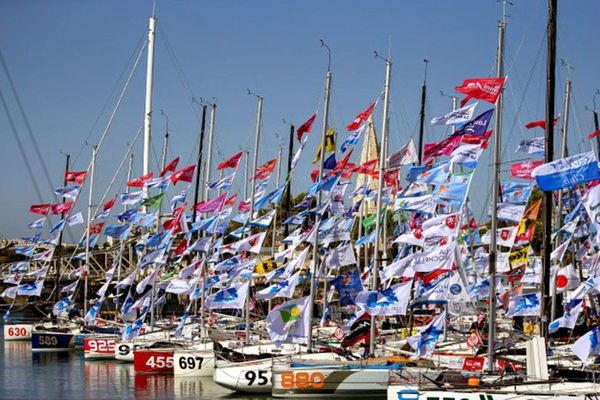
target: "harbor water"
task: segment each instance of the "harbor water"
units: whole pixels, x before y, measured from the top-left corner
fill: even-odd
[[[265,399],[271,396],[247,395],[236,394],[215,384],[211,377],[193,378],[177,378],[172,375],[135,374],[132,363],[122,363],[114,360],[94,361],[84,361],[83,351],[73,351],[61,353],[48,352],[32,353],[30,341],[4,341],[3,335],[0,349],[0,399],[16,399],[20,400],[31,399],[63,400],[74,399],[182,399]],[[4,330],[0,323],[0,336]]]

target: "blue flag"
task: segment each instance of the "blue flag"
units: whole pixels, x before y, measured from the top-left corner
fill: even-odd
[[[359,273],[356,271],[351,272],[353,273],[347,272],[342,274],[330,282],[335,287],[339,294],[339,298],[340,306],[344,306],[351,305],[355,304],[355,296],[364,289],[361,282]]]
[[[23,255],[27,257],[31,257],[33,254],[34,250],[34,246],[15,246],[15,253],[18,254]]]
[[[123,240],[127,238],[131,226],[128,224],[124,224],[126,225],[113,225],[107,226],[104,230],[104,234],[107,236],[112,237],[116,239]]]
[[[541,190],[546,191],[552,191],[572,186],[594,180],[600,179],[600,172],[598,169],[598,165],[593,152],[588,152],[561,159],[545,164],[540,165],[533,170],[532,174]]]
[[[452,136],[465,135],[465,134],[474,135],[484,136],[488,128],[490,122],[493,115],[494,109],[490,109],[471,120],[464,125],[453,133]]]

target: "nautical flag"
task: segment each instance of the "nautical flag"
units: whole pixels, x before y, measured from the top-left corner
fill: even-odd
[[[364,110],[358,114],[355,118],[352,123],[351,123],[346,127],[347,131],[353,131],[359,128],[363,122],[367,121],[371,115],[373,110],[375,107],[377,103],[377,101],[375,101]]]
[[[518,225],[502,228],[497,229],[497,245],[508,247],[512,247],[518,230]],[[482,243],[486,244],[490,244],[491,238],[491,234],[489,229],[481,238]]]
[[[224,193],[219,196],[211,200],[206,201],[197,205],[196,206],[196,212],[199,213],[220,212],[223,208],[223,206],[226,200],[228,195],[227,193]]]
[[[366,243],[374,243],[376,239],[376,232],[374,229],[371,233],[360,238],[355,242],[355,245],[356,247],[361,246]]]
[[[87,171],[67,171],[64,176],[64,180],[67,182],[73,182],[77,184],[82,185],[87,175]]]
[[[4,278],[3,283],[10,284],[19,285],[24,275],[17,273],[6,276],[6,278]]]
[[[252,253],[257,254],[259,253],[263,243],[266,236],[266,232],[263,232],[256,234],[249,237],[233,243],[231,245],[234,250],[239,253],[245,251]]]
[[[180,202],[185,202],[188,190],[189,190],[189,185],[186,189],[180,192],[171,198],[170,203],[171,211],[174,211],[177,207],[177,203]]]
[[[241,158],[243,154],[243,150],[228,159],[217,165],[217,170],[222,170],[228,168],[230,168],[237,169],[239,165]]]
[[[192,182],[196,165],[191,165],[185,167],[178,171],[173,173],[170,177],[171,183],[175,184],[180,181],[188,182]]]
[[[50,204],[36,204],[30,206],[29,211],[32,213],[34,213],[42,215],[48,215],[48,214],[51,209],[52,205]]]
[[[178,326],[177,327],[174,333],[175,338],[181,338],[183,335],[183,330],[185,326],[185,324],[189,316],[190,309],[193,302],[190,302],[190,303],[186,309],[185,308],[184,314],[180,317]]]
[[[44,223],[46,219],[46,217],[43,217],[34,221],[28,225],[28,228],[33,229],[39,229],[43,228]]]
[[[309,331],[311,328],[311,322],[309,318],[309,308],[313,305],[308,296],[297,299],[288,301],[274,308],[268,315],[266,319],[267,323],[267,330],[272,342],[278,347],[285,343],[307,344]]]
[[[256,300],[270,300],[277,297],[292,298],[296,287],[300,282],[300,271],[298,271],[289,278],[275,283],[264,289],[256,292]]]
[[[589,134],[588,133],[588,138],[591,139],[599,135],[600,135],[600,129],[598,129],[593,132]]]
[[[99,235],[102,231],[105,224],[104,222],[99,222],[101,223],[91,224],[89,226],[89,231],[90,235]]]
[[[435,210],[436,204],[431,194],[426,195],[411,197],[396,197],[394,211],[402,210],[407,211],[418,211],[433,214]]]
[[[594,355],[600,354],[600,326],[593,327],[593,329],[582,336],[571,346],[571,351],[584,363],[586,363],[589,356]]]
[[[74,292],[76,287],[79,282],[78,280],[66,286],[61,289],[61,293],[64,292],[69,293]]]
[[[125,193],[121,194],[120,198],[123,205],[135,205],[139,203],[143,200],[144,196],[144,192],[143,191],[139,191],[137,192]]]
[[[589,217],[593,225],[600,231],[600,186],[594,186],[587,191],[581,200],[581,202],[584,206]]]
[[[583,304],[583,300],[579,299],[576,303],[577,304],[568,309],[565,309],[564,315],[551,322],[548,326],[549,333],[554,333],[560,328],[574,329],[576,325],[578,317],[582,310]]]
[[[131,226],[128,224],[124,224],[126,225],[113,225],[107,226],[104,230],[104,234],[107,236],[113,237],[113,238],[121,240],[125,240],[127,238]]]
[[[49,231],[49,234],[51,234],[58,231],[62,231],[64,227],[65,223],[65,221],[64,219],[59,221],[52,226]]]
[[[415,290],[415,298],[412,305],[431,304],[446,304],[448,300],[448,296],[450,279],[449,280],[450,274],[444,273],[445,269],[437,272],[444,274],[438,279],[426,282],[423,280],[418,280]]]
[[[72,200],[76,199],[80,189],[80,185],[75,185],[69,186],[68,184],[68,186],[57,188],[54,193],[58,196],[61,196]]]
[[[10,267],[10,272],[13,273],[25,273],[28,271],[29,267],[29,262],[19,262]]]
[[[164,169],[160,172],[159,176],[160,178],[164,177],[165,174],[170,171],[170,172],[174,172],[175,171],[180,160],[180,157],[178,156],[167,164]]]
[[[256,167],[256,175],[253,177],[262,180],[266,180],[274,170],[275,167],[277,163],[277,159],[273,159],[268,161],[264,164],[260,166]],[[252,177],[248,179],[250,180],[254,179]]]
[[[156,214],[139,212],[134,215],[131,222],[135,225],[146,227],[150,227],[154,225],[156,223],[158,211],[157,210]]]
[[[337,163],[335,153],[333,153],[325,159],[323,165],[323,169],[326,170],[332,170],[336,168]],[[315,181],[314,179],[313,182]]]
[[[476,101],[475,103],[462,107],[444,115],[444,116],[433,118],[431,121],[431,125],[461,125],[471,120],[473,115],[474,111],[478,104]]]
[[[429,169],[426,169],[420,172],[420,173],[414,180],[414,182],[419,183],[435,185],[439,185],[443,183],[447,180],[450,171],[448,162],[444,162]]]
[[[150,172],[145,175],[132,179],[127,182],[127,186],[132,187],[144,187],[146,181],[147,181],[153,177],[153,172]]]
[[[60,300],[56,303],[54,305],[52,311],[53,315],[58,316],[66,312],[71,304],[72,300],[70,295]]]
[[[49,266],[48,265],[39,269],[25,274],[26,276],[30,276],[38,278],[45,278],[49,270]]]
[[[545,149],[545,140],[544,136],[521,140],[515,151],[516,152],[524,152],[530,154],[538,155],[542,154],[543,156]]]
[[[198,279],[183,279],[175,278],[170,280],[168,285],[165,290],[165,292],[179,295],[182,294],[190,294],[195,288],[198,282]]]
[[[229,190],[231,187],[235,178],[235,171],[234,173],[219,180],[218,181],[207,184],[208,189],[214,190],[215,189]]]
[[[150,189],[151,188],[159,189],[162,191],[166,191],[169,186],[170,182],[170,181],[169,177],[160,177],[156,178],[147,180],[144,184],[145,187]]]
[[[511,318],[517,316],[539,316],[540,312],[540,293],[530,293],[532,294],[518,295],[513,295],[509,301],[509,306],[507,311],[506,316]]]
[[[556,278],[555,282],[556,286],[556,291],[559,293],[565,292],[567,290],[573,290],[577,288],[581,283],[579,278],[572,264],[569,264],[563,268],[559,269],[556,274]]]
[[[334,286],[338,292],[340,305],[342,307],[355,304],[355,299],[358,294],[363,291],[363,288],[359,272],[355,270],[352,272],[348,271],[341,274],[330,282]]]
[[[72,226],[84,223],[82,212],[79,212],[75,214],[66,218],[66,223],[69,225],[67,226]]]
[[[372,315],[406,315],[406,311],[410,297],[410,293],[412,285],[412,280],[407,282],[396,284],[386,289],[377,291],[363,291],[357,294],[355,301],[356,305],[365,310]]]
[[[19,286],[13,286],[6,288],[0,295],[0,297],[7,298],[15,299],[18,294],[18,290]],[[5,321],[7,316],[5,314]]]
[[[145,278],[136,285],[136,292],[139,294],[143,293],[147,285],[154,287],[155,284],[161,272],[161,268],[160,267],[156,267],[152,272],[148,274]]]
[[[44,280],[40,280],[30,283],[22,284],[17,287],[17,295],[30,296],[35,296],[39,297],[43,289]]]
[[[544,129],[546,128],[546,121],[544,120],[536,120],[538,121],[533,121],[526,124],[524,128],[531,129],[537,127]],[[556,126],[558,123],[559,117],[555,117],[553,121],[553,126]]]
[[[514,182],[506,182],[502,184],[502,198],[504,202],[515,204],[526,204],[528,201],[533,188],[533,185],[530,183]]]
[[[166,248],[160,248],[146,254],[142,259],[139,264],[139,268],[142,268],[149,264],[165,264],[167,257],[165,253]]]
[[[91,325],[95,325],[96,321],[96,319],[100,313],[100,311],[102,304],[104,300],[104,297],[100,297],[92,306],[88,311],[88,313],[86,314],[84,319],[86,323]]]
[[[543,164],[543,160],[534,160],[532,161],[528,161],[515,163],[510,166],[511,174],[513,178],[517,178],[531,180],[535,180],[531,175],[532,171],[537,167]]]
[[[366,129],[368,125],[367,124],[363,124],[359,129],[351,133],[342,144],[341,143],[340,149],[342,153],[345,153],[350,146],[355,146],[359,141],[363,133]]]
[[[200,238],[198,239],[189,247],[186,249],[190,252],[203,252],[208,253],[211,247],[212,242],[212,238],[210,237],[206,237],[204,238]]]
[[[532,174],[541,190],[546,191],[552,191],[572,186],[594,180],[600,179],[600,172],[593,152],[588,152],[561,159],[544,164],[534,169]]]
[[[133,339],[138,336],[140,332],[143,325],[143,322],[146,316],[145,312],[141,317],[137,319],[131,324],[127,325],[121,330],[122,336],[122,341],[129,341]]]
[[[436,344],[442,335],[446,317],[446,312],[444,311],[436,317],[418,333],[408,338],[408,342],[415,351],[413,358],[418,358],[426,356],[433,352]]]
[[[22,240],[36,244],[39,240],[42,234],[38,233],[33,236],[27,237],[22,237]],[[63,221],[59,221],[56,225],[55,223],[55,227],[58,226],[62,231],[62,225],[63,227],[64,223]],[[54,231],[51,230],[54,228],[51,228],[50,234],[54,232]]]
[[[325,152],[330,152],[335,151],[336,146],[335,139],[335,132],[333,128],[330,128],[325,134]],[[314,158],[312,162],[314,164],[320,161],[322,146],[322,142],[320,142],[317,148],[317,150]]]
[[[424,146],[423,161],[425,161],[432,157],[435,157],[445,155],[447,156],[451,154],[453,150],[459,146],[462,141],[462,136],[450,136],[437,143],[426,143]],[[424,168],[424,166],[420,168]]]
[[[209,296],[205,300],[205,308],[210,309],[243,309],[247,298],[250,282],[248,281],[244,283],[238,282],[227,288],[222,289],[215,293]]]
[[[387,162],[388,163],[387,168],[393,168],[418,162],[418,157],[416,149],[412,137],[411,137],[408,143],[399,150],[388,157]]]
[[[122,213],[117,215],[117,219],[121,222],[132,222],[137,214],[138,213],[140,212],[138,208],[131,208],[133,209],[128,209]]]
[[[315,113],[305,122],[296,130],[296,134],[298,142],[302,142],[302,136],[306,133],[310,133],[312,128],[312,126],[316,118],[317,114],[318,113]]]
[[[483,78],[465,79],[461,86],[456,86],[455,90],[464,94],[467,95],[461,102],[461,107],[463,107],[467,101],[473,98],[485,101],[490,103],[495,104],[502,91],[506,79],[504,76],[499,78]]]
[[[353,248],[351,244],[346,244],[330,250],[324,255],[324,261],[329,269],[338,269],[345,266],[350,265],[356,264],[356,260],[355,255]]]
[[[514,223],[519,223],[522,217],[525,210],[526,205],[521,205],[509,203],[497,203],[497,217],[499,220],[508,221]]]
[[[249,222],[250,225],[254,227],[262,228],[263,229],[267,229],[270,225],[274,217],[277,210],[275,209],[258,218]]]
[[[482,152],[482,146],[479,144],[463,144],[455,149],[452,153],[450,157],[450,163],[453,165],[460,165],[470,169],[474,169]]]
[[[451,137],[456,136],[479,136],[483,137],[486,136],[489,124],[493,115],[494,109],[491,109],[479,115],[461,127],[452,134]]]
[[[414,255],[414,261],[413,266],[416,272],[427,273],[435,271],[451,271],[455,258],[456,242],[451,240],[448,244],[436,247],[429,251],[416,253]]]
[[[165,195],[164,192],[157,195],[143,200],[140,206],[144,206],[152,208],[159,208]]]
[[[69,213],[72,208],[74,204],[74,202],[65,202],[61,203],[53,204],[51,206],[51,210],[52,214],[57,215],[62,213],[69,214]]]
[[[34,246],[15,246],[15,253],[18,254],[28,257],[31,257],[33,254],[34,250]]]

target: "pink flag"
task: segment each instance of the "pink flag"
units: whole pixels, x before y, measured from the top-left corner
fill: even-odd
[[[537,167],[543,164],[543,160],[537,160],[533,161],[529,161],[512,164],[510,168],[512,177],[531,180],[535,179],[531,175],[532,170]]]
[[[220,212],[222,209],[227,199],[227,193],[223,193],[223,194],[215,198],[216,199],[209,200],[196,206],[196,212],[202,213],[215,212]]]
[[[423,159],[424,161],[431,157],[439,156],[444,155],[449,156],[460,144],[462,140],[462,136],[459,135],[455,136],[450,136],[437,143],[424,144],[424,155]]]

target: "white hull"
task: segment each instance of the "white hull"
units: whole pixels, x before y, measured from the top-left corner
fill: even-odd
[[[214,356],[214,352],[211,348],[210,350],[179,350],[175,352],[173,356],[174,370],[174,375],[180,377],[212,377],[214,372],[214,364],[215,360]]]
[[[31,340],[33,325],[29,324],[10,324],[8,325],[4,325],[4,340],[6,341],[27,340]]]

